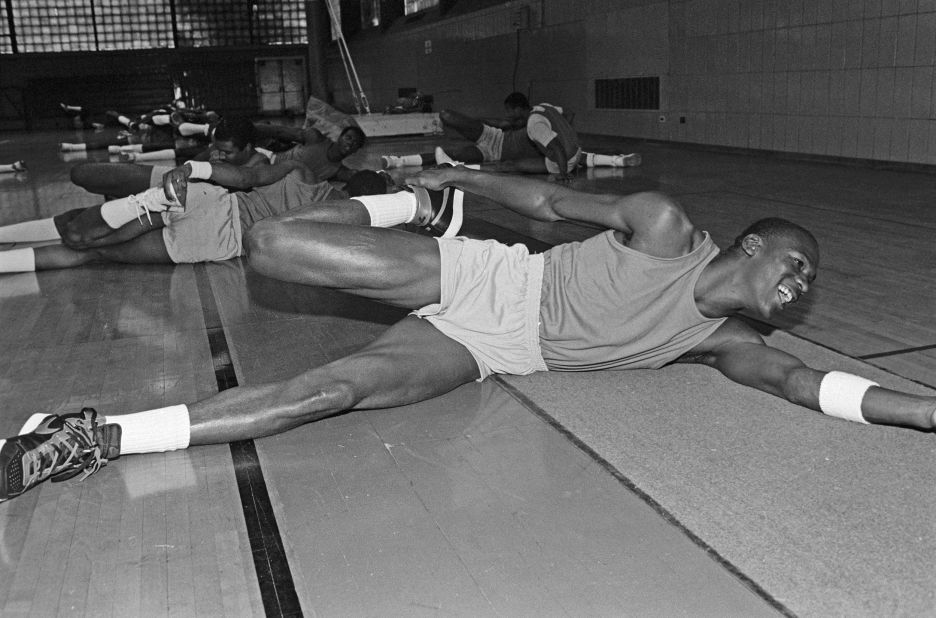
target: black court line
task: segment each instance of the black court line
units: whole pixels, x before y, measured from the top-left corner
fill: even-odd
[[[529,398],[498,375],[493,375],[493,380],[522,405],[544,421],[576,446],[616,479],[620,484],[633,493],[649,506],[661,517],[679,530],[718,564],[739,580],[750,590],[772,607],[789,618],[797,615],[793,612],[708,544],[696,535],[669,511],[610,463]]]
[[[262,600],[266,616],[299,617],[303,615],[255,446],[253,439],[230,443],[230,448],[243,511]],[[195,264],[195,271],[197,288],[203,311],[209,345],[219,392],[237,386],[238,382],[231,360],[230,352],[215,300],[206,264]]]
[[[917,352],[936,349],[936,344],[929,345],[926,345],[890,351],[857,356],[857,358],[863,360],[888,357]]]

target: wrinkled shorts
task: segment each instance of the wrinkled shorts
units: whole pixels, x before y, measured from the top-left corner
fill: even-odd
[[[227,260],[242,255],[242,231],[237,197],[225,189],[206,182],[193,182],[188,185],[185,213],[161,212],[164,223],[163,238],[169,255],[174,263],[192,263]]]
[[[482,134],[476,141],[476,146],[482,154],[484,162],[501,161],[504,136],[504,130],[485,124],[484,123]]]
[[[523,244],[508,246],[493,240],[477,240],[458,237],[449,239],[438,238],[441,260],[441,302],[417,309],[413,314],[428,321],[444,334],[467,348],[478,365],[482,380],[494,373],[521,375],[547,370],[539,344],[539,314],[543,267],[543,255],[531,255]]]

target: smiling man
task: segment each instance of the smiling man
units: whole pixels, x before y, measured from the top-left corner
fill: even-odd
[[[247,237],[250,263],[260,273],[283,281],[336,289],[414,311],[371,344],[343,358],[274,383],[233,387],[199,402],[101,418],[93,409],[57,416],[34,415],[21,434],[7,439],[0,450],[1,499],[13,497],[46,479],[93,472],[114,456],[263,437],[350,410],[393,407],[428,399],[493,373],[526,374],[538,371],[581,371],[663,367],[672,362],[695,362],[714,367],[730,379],[813,410],[852,421],[933,430],[936,398],[910,395],[883,388],[857,375],[814,370],[789,353],[767,346],[758,333],[734,315],[744,310],[767,318],[803,297],[817,274],[819,255],[816,239],[802,227],[782,219],[764,219],[747,228],[732,246],[720,251],[707,232],[698,229],[675,200],[662,194],[591,195],[539,180],[473,171],[462,166],[423,171],[405,182],[440,198],[457,209],[461,190],[492,199],[521,214],[542,221],[577,220],[606,229],[588,240],[559,245],[541,254],[530,254],[524,246],[463,238],[434,238],[386,228],[413,219],[418,203],[399,204],[394,196],[370,196],[334,209],[300,209],[255,223]],[[176,192],[183,195],[185,178],[181,175]]]
[[[273,151],[271,160],[275,163],[291,160],[300,161],[311,171],[318,181],[333,181],[346,182],[356,171],[345,166],[343,161],[362,148],[366,140],[364,132],[356,125],[343,128],[338,136],[333,140],[314,127],[302,128],[260,123],[256,127],[259,143]]]

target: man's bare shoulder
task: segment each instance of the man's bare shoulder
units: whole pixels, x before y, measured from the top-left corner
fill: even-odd
[[[690,253],[702,243],[705,237],[701,230],[697,229],[685,211],[676,199],[662,192],[652,191],[623,196],[620,201],[621,213],[628,219],[633,232],[627,243],[634,248],[659,257],[676,257]]]

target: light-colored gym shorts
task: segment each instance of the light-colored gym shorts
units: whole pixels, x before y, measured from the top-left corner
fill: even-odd
[[[501,161],[504,136],[504,130],[485,124],[484,123],[482,134],[476,141],[476,146],[482,154],[484,162]]]
[[[236,195],[221,187],[205,182],[193,182],[188,184],[185,211],[180,213],[161,212],[164,221],[163,238],[170,257],[174,263],[192,263],[229,260],[242,254],[242,233],[239,208]]]
[[[462,237],[448,239],[438,238],[441,260],[441,302],[420,308],[412,314],[426,319],[444,334],[467,348],[478,365],[482,380],[494,373],[521,375],[547,370],[539,344],[539,316],[544,257],[540,254],[531,255],[525,246],[519,244],[508,246],[493,240],[476,240]]]

